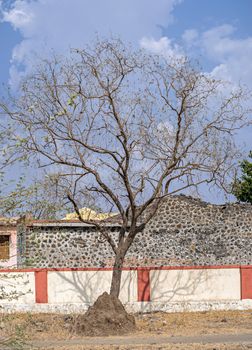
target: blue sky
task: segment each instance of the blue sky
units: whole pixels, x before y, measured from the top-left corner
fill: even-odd
[[[29,71],[37,56],[45,56],[52,49],[58,52],[66,52],[71,47],[80,47],[91,40],[97,34],[106,36],[111,34],[117,35],[136,45],[143,46],[151,50],[165,50],[176,54],[182,52],[199,60],[202,67],[208,71],[214,71],[217,76],[235,82],[241,81],[252,87],[252,27],[250,23],[250,16],[252,12],[252,0],[141,0],[52,0],[0,0],[0,82],[9,83],[13,86],[17,85],[20,77]]]
[[[80,47],[91,41],[97,33],[101,36],[115,35],[134,44],[155,52],[166,52],[172,55],[186,54],[197,59],[204,70],[210,72],[217,77],[230,81],[235,84],[243,83],[252,89],[252,29],[251,22],[252,0],[0,0],[0,84],[5,83],[15,89],[21,76],[28,73],[38,57],[45,57],[52,49],[57,52],[65,53],[72,47]],[[247,150],[252,148],[251,131],[247,130],[240,136]],[[0,85],[0,94],[4,91]]]
[[[185,0],[180,5],[175,7],[173,13],[175,20],[175,24],[163,34],[174,36],[172,37],[177,37],[183,33],[183,31],[189,28],[195,27],[200,30],[206,30],[212,27],[224,24],[231,24],[237,27],[237,37],[246,37],[252,34],[251,17],[252,4],[250,0]]]

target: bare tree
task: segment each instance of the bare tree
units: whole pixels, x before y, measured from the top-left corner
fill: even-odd
[[[1,104],[2,109],[18,127],[13,138],[15,151],[21,152],[22,157],[35,157],[40,167],[56,168],[63,180],[66,196],[73,205],[81,221],[79,198],[90,196],[104,210],[117,211],[120,218],[120,230],[117,239],[113,238],[103,223],[93,222],[114,251],[114,267],[110,293],[118,297],[120,288],[121,272],[125,256],[138,233],[143,231],[146,225],[156,212],[164,196],[192,187],[197,187],[203,183],[213,183],[221,188],[225,186],[225,179],[233,168],[236,152],[233,135],[235,131],[245,125],[249,110],[247,102],[249,95],[240,88],[234,88],[203,73],[193,66],[188,59],[157,56],[128,48],[119,40],[98,40],[94,46],[72,51],[69,58],[54,57],[41,63],[21,84],[19,97],[10,99]]]

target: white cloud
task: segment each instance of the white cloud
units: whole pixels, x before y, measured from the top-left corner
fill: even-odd
[[[182,36],[183,41],[184,39],[185,44],[191,46],[189,45],[194,45],[195,41],[196,40],[198,39],[198,35],[199,35],[197,30],[193,29],[188,29],[187,31],[186,29]]]
[[[216,27],[202,33],[201,38],[201,44],[207,55],[214,60],[223,60],[227,59],[231,55],[239,55],[238,48],[244,49],[246,44],[249,39],[242,40],[234,39],[230,36],[236,31],[234,27],[228,24]]]
[[[28,72],[31,63],[34,59],[34,52],[37,56],[41,55],[45,56],[52,48],[57,52],[64,52],[71,47],[80,47],[91,40],[97,32],[101,36],[119,35],[122,39],[136,43],[144,36],[160,37],[161,31],[160,26],[167,26],[168,22],[173,20],[172,13],[173,7],[182,1],[180,0],[159,0],[158,4],[152,0],[130,0],[124,1],[110,0],[16,0],[11,8],[2,12],[2,21],[8,22],[23,35],[23,40],[13,50],[11,73],[16,72],[11,78],[11,83],[14,84],[22,67],[23,72]]]
[[[146,49],[156,54],[164,55],[165,56],[171,58],[180,58],[184,56],[183,50],[182,48],[167,37],[163,37],[158,40],[156,40],[153,38],[143,37],[140,41],[140,46],[145,49]]]
[[[206,58],[215,65],[211,72],[215,77],[229,81],[235,84],[244,83],[252,88],[252,83],[251,79],[252,73],[252,37],[240,39],[234,37],[236,28],[228,24],[225,24],[220,26],[214,27],[197,35],[197,40],[192,40],[191,45],[191,49],[194,50],[196,45],[202,56]],[[195,30],[191,29],[186,31],[183,35],[183,38],[188,38],[188,33],[193,34]],[[187,41],[188,44],[191,40]]]
[[[182,57],[184,53],[183,47],[170,38],[161,36],[160,26],[166,26],[173,21],[172,12],[174,8],[182,0],[159,0],[158,4],[152,0],[129,0],[125,1],[109,0],[15,0],[11,8],[2,10],[2,21],[6,21],[22,34],[23,40],[13,49],[10,73],[10,81],[12,85],[16,85],[22,75],[28,72],[36,57],[45,56],[53,49],[57,52],[65,52],[71,47],[80,47],[94,38],[96,33],[104,36],[113,35],[119,35],[123,39],[136,44],[140,42],[141,46],[156,53],[160,53],[174,57]],[[236,29],[227,23],[202,32],[194,28],[189,28],[182,34],[182,42],[185,46],[185,50],[195,52],[214,64],[212,72],[216,77],[228,80],[235,83],[241,81],[252,87],[252,64],[252,37],[238,39],[234,37]]]
[[[3,21],[8,22],[16,29],[20,29],[24,28],[30,24],[32,22],[33,18],[33,14],[29,9],[26,4],[21,1],[16,1],[15,6],[8,11],[3,11]]]

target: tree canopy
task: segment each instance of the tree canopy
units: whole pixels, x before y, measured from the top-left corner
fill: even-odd
[[[112,295],[119,295],[121,271],[125,255],[138,233],[143,231],[145,226],[152,218],[164,197],[189,188],[195,188],[204,183],[212,183],[221,188],[225,187],[226,179],[231,176],[235,164],[236,150],[233,134],[240,128],[247,124],[247,117],[250,110],[245,102],[249,101],[250,95],[239,87],[232,88],[228,85],[202,72],[186,58],[174,58],[149,54],[145,51],[133,49],[117,40],[98,40],[94,45],[72,51],[70,57],[55,57],[42,61],[29,76],[25,77],[21,84],[19,96],[0,103],[0,109],[18,126],[12,136],[8,147],[25,159],[36,160],[38,167],[52,169],[57,171],[59,183],[65,196],[73,206],[80,220],[85,221],[80,214],[81,202],[85,199],[85,207],[89,201],[109,212],[118,212],[121,220],[120,232],[117,240],[99,224],[99,230],[110,245],[115,255],[115,259],[111,290]],[[97,221],[92,223],[98,227]]]
[[[233,193],[239,201],[243,202],[247,202],[252,204],[252,162],[249,162],[251,161],[244,159],[240,164],[241,171],[242,173],[240,179],[236,180],[234,183],[233,189]],[[249,154],[249,158],[252,159],[252,150]]]

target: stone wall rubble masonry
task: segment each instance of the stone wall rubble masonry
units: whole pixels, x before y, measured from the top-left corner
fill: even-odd
[[[244,265],[252,265],[252,206],[248,204],[234,204],[216,205],[203,202],[197,199],[180,195],[167,197],[163,202],[155,216],[146,226],[145,230],[136,237],[126,256],[124,267],[147,266],[169,266]],[[96,229],[86,225],[75,223],[38,223],[32,224],[19,228],[19,242],[23,242],[20,248],[19,266],[25,266],[42,268],[83,267],[111,267],[114,259],[112,250],[108,243],[102,239]],[[118,233],[118,227],[113,226],[107,228],[116,240]]]

